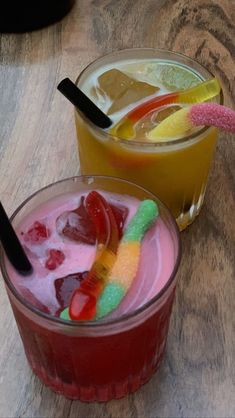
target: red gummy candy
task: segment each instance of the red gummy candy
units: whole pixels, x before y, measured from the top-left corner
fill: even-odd
[[[137,106],[133,109],[126,115],[126,119],[128,119],[135,122],[139,120],[146,115],[151,112],[164,105],[174,103],[176,102],[179,96],[180,92],[171,92],[173,93],[169,93],[151,98]]]
[[[81,282],[85,277],[87,274],[87,272],[82,272],[71,274],[61,278],[56,279],[54,283],[56,294],[57,299],[62,309],[66,308],[69,304],[73,293],[75,289],[79,287]]]
[[[119,239],[119,233],[116,220],[110,205],[106,201],[98,192],[92,191],[94,192],[89,193],[86,199],[86,209],[96,228],[96,231],[98,243],[98,252],[96,259],[86,277],[82,282],[79,288],[74,291],[69,308],[69,314],[71,319],[76,320],[88,320],[93,319],[96,313],[96,302],[105,285],[105,280],[110,269],[114,261],[117,250]],[[102,249],[100,251],[100,245]]]
[[[86,209],[84,203],[86,198],[82,195],[79,207],[72,211],[68,211],[63,213],[57,218],[56,223],[57,232],[65,236],[70,239],[75,241],[80,242],[91,245],[95,245],[96,241],[96,227]],[[109,204],[112,210],[117,223],[118,228],[119,232],[119,238],[121,238],[124,224],[128,214],[128,209],[122,205],[116,206]]]
[[[33,244],[40,244],[46,240],[50,235],[50,231],[43,223],[36,221],[35,221],[33,225],[24,235],[24,240],[27,241],[31,242]]]
[[[72,300],[69,309],[69,314],[71,319],[76,320],[90,320],[94,318],[96,313],[96,306],[97,298],[91,294],[89,292],[79,288],[79,289],[75,291],[72,297]]]
[[[54,249],[50,249],[49,251],[49,255],[45,263],[45,267],[50,270],[54,270],[64,262],[65,257],[64,253],[60,250]]]

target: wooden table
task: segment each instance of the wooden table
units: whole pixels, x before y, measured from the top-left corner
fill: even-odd
[[[1,35],[0,102],[0,196],[9,214],[30,194],[50,182],[79,173],[72,106],[56,90],[56,85],[65,75],[75,79],[78,73],[93,59],[115,49],[130,47],[159,47],[181,52],[195,58],[220,78],[223,86],[226,104],[232,106],[235,93],[234,67],[235,47],[235,0],[78,0],[73,10],[62,22],[34,33]],[[184,252],[165,359],[159,371],[152,380],[136,393],[122,400],[101,404],[88,404],[67,400],[53,393],[32,374],[27,363],[2,281],[0,285],[0,417],[43,418],[144,417],[148,418],[159,417],[211,417],[226,418],[235,416],[235,289],[234,276],[235,224],[234,220],[235,200],[235,142],[232,136],[223,133],[219,142],[208,186],[204,207],[198,219],[182,235]]]

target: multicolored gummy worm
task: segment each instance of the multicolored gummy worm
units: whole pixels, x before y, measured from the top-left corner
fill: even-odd
[[[130,287],[136,275],[138,269],[140,254],[141,242],[145,234],[157,218],[158,214],[158,208],[156,203],[151,200],[145,200],[140,203],[136,213],[130,221],[118,246],[116,258],[106,277],[99,276],[91,276],[91,280],[88,273],[88,292],[82,281],[80,288],[75,292],[69,307],[65,309],[61,312],[60,317],[67,320],[74,319],[98,319],[108,314],[118,306]],[[83,305],[85,299],[86,309],[88,316],[80,315],[75,314],[71,317],[71,306],[75,297],[77,291],[78,300]],[[99,264],[98,275],[104,267],[107,272],[107,262],[106,265]],[[75,308],[78,312],[82,311],[76,303]],[[102,260],[98,256],[98,261],[102,263]],[[91,271],[94,271],[94,265],[93,264]],[[84,290],[80,289],[84,286]],[[94,264],[98,262],[96,260]]]
[[[151,200],[144,200],[139,206],[136,213],[128,225],[118,248],[116,260],[112,269],[108,276],[107,283],[97,303],[97,307],[96,320],[106,315],[112,311],[118,306],[130,287],[136,275],[138,269],[142,239],[147,231],[156,219],[158,215],[158,208],[156,203]]]
[[[200,126],[212,126],[223,129],[228,132],[235,133],[235,111],[224,106],[214,103],[200,103],[179,110],[168,117],[152,130],[147,135],[148,140],[155,141],[165,140],[167,138],[175,138],[187,134],[193,127]]]
[[[149,113],[154,111],[160,107],[163,106],[176,103],[183,103],[187,104],[204,102],[211,99],[219,94],[221,89],[219,82],[215,77],[213,79],[205,81],[201,83],[194,87],[184,90],[174,92],[154,97],[142,103],[136,107],[128,113],[116,124],[110,128],[109,133],[118,137],[128,139],[133,139],[135,132],[134,126],[136,122],[142,118]]]
[[[113,265],[115,260],[119,242],[119,233],[116,221],[111,207],[101,194],[95,191],[91,191],[87,196],[85,202],[86,210],[96,229],[97,247],[95,260],[86,276],[83,280],[78,288],[74,290],[69,306],[60,313],[60,317],[64,319],[81,320],[90,320],[94,318],[96,314],[97,301],[105,286],[108,274]]]

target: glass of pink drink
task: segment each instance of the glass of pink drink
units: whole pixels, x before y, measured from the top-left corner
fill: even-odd
[[[176,285],[176,275],[180,260],[180,245],[178,229],[174,220],[166,207],[153,195],[144,189],[130,182],[113,178],[97,176],[81,176],[57,182],[37,192],[23,203],[16,211],[11,219],[17,233],[33,266],[34,271],[30,276],[22,277],[15,271],[1,250],[1,266],[8,294],[30,366],[40,379],[53,390],[69,398],[87,401],[106,401],[123,396],[136,390],[150,378],[161,362],[165,349],[170,317]],[[138,272],[130,288],[118,307],[102,319],[89,321],[67,321],[60,318],[59,314],[67,305],[74,290],[83,279],[85,272],[89,270],[95,257],[96,245],[92,230],[84,214],[83,199],[92,190],[98,191],[112,206],[118,224],[121,229],[126,226],[142,200],[151,199],[157,203],[159,210],[159,216],[142,241]],[[68,211],[74,211],[77,207],[80,221],[76,225],[76,220],[66,218]],[[64,225],[70,226],[65,232]]]

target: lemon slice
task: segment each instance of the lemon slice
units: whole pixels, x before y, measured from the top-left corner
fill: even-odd
[[[149,141],[156,142],[164,141],[168,138],[170,140],[174,138],[180,137],[186,134],[193,126],[189,116],[189,107],[179,110],[171,115],[165,119],[157,126],[147,134],[147,138]]]

